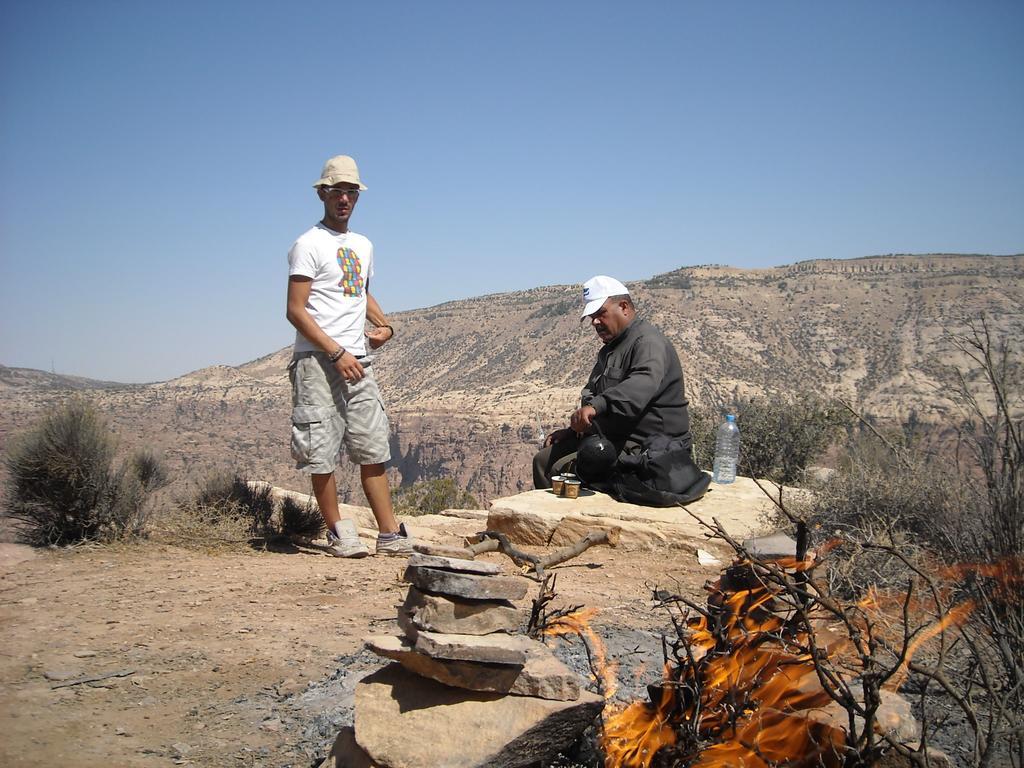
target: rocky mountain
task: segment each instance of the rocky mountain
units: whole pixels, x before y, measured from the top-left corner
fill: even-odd
[[[905,418],[912,410],[918,419],[940,422],[950,417],[951,405],[942,395],[941,366],[959,361],[944,336],[968,318],[984,312],[1004,338],[1024,340],[1024,255],[888,255],[849,260],[817,260],[769,269],[748,270],[712,265],[687,267],[628,285],[642,314],[663,329],[679,350],[692,402],[709,405],[783,390],[838,395],[880,418]],[[397,337],[378,354],[373,364],[392,418],[393,483],[446,475],[483,500],[528,487],[530,458],[537,446],[538,432],[563,426],[600,345],[589,326],[579,323],[579,286],[563,285],[474,298],[392,315]],[[288,347],[239,367],[215,366],[164,383],[126,386],[0,367],[0,444],[60,399],[88,395],[109,418],[127,447],[146,443],[163,451],[181,477],[195,478],[221,467],[304,490],[306,480],[292,469],[288,453]],[[345,496],[358,498],[357,472],[346,466],[338,476]]]
[[[83,390],[117,388],[121,388],[127,385],[118,383],[46,372],[34,369],[13,368],[0,365],[0,388],[28,388],[62,390]]]

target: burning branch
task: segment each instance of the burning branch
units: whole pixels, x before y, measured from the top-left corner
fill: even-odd
[[[597,612],[593,609],[585,609],[580,604],[566,608],[547,610],[548,605],[556,595],[554,588],[557,575],[546,576],[540,587],[538,597],[533,600],[527,632],[531,637],[538,638],[576,635],[583,645],[592,679],[596,685],[598,693],[609,699],[615,692],[617,685],[616,674],[618,665],[606,662],[606,652],[603,642],[590,626],[589,622]]]
[[[913,578],[896,602],[898,621],[890,622],[877,594],[852,605],[835,597],[813,576],[831,542],[815,552],[808,547],[806,530],[798,526],[798,557],[760,558],[729,535],[716,519],[708,523],[695,516],[712,536],[728,542],[738,558],[713,585],[705,608],[674,594],[664,597],[678,638],[665,646],[665,680],[651,688],[651,703],[635,703],[607,722],[602,740],[610,768],[648,768],[661,750],[668,764],[693,766],[832,767],[874,764],[886,751],[897,751],[910,765],[927,766],[930,759],[926,733],[911,739],[908,726],[894,727],[893,692],[911,670],[927,669],[913,659],[925,646],[938,648],[937,682],[952,688],[940,671],[949,648],[945,633],[962,625],[972,608],[968,603],[951,606],[936,583],[906,560],[910,573],[927,586],[920,597]],[[969,705],[969,696],[957,699]]]

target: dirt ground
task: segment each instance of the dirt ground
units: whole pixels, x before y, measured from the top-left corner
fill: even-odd
[[[397,632],[395,615],[408,587],[402,580],[403,558],[332,559],[314,551],[205,553],[149,542],[45,551],[0,543],[0,766],[211,766],[313,766],[325,755],[340,725],[351,724],[354,682],[384,662],[361,648],[364,636]],[[556,605],[583,604],[600,610],[592,624],[607,643],[610,656],[622,663],[620,697],[628,699],[660,675],[660,634],[669,624],[667,616],[652,606],[655,587],[699,597],[703,582],[717,573],[684,550],[633,552],[597,547],[558,568]],[[555,652],[585,670],[582,651],[567,646]],[[515,570],[508,558],[492,553],[481,557]]]

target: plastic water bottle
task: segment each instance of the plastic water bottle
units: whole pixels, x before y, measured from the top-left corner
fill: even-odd
[[[724,484],[735,482],[740,445],[740,433],[735,421],[735,415],[728,414],[725,421],[720,425],[717,431],[713,468],[713,482]]]

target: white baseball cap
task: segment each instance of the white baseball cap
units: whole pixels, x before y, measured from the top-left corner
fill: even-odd
[[[630,294],[625,285],[616,279],[608,276],[599,275],[590,279],[583,284],[583,299],[585,303],[581,316],[581,320],[598,311],[609,297]]]

